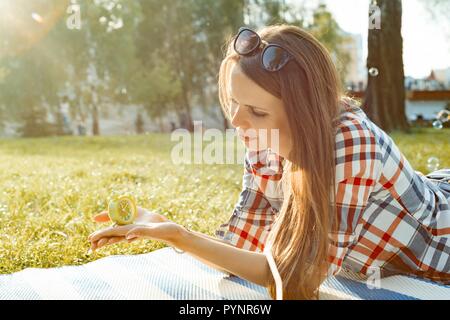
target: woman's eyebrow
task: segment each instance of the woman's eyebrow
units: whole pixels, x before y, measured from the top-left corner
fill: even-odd
[[[258,109],[262,111],[266,111],[267,112],[268,110],[264,108],[256,106],[245,104],[244,105],[244,106],[249,107],[254,109]],[[237,100],[232,97],[231,96],[231,100],[234,102],[238,103]]]

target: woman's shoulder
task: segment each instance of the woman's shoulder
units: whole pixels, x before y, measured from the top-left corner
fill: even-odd
[[[375,146],[388,144],[392,143],[387,134],[374,123],[371,121],[363,110],[360,102],[348,97],[345,97],[341,99],[339,116],[336,123],[336,142],[338,147],[348,146],[348,144],[365,145],[371,144]]]
[[[366,114],[362,109],[361,103],[358,101],[348,97],[343,97],[340,101],[339,106],[339,110],[337,122],[337,127],[340,128],[347,126],[359,125],[365,128],[368,127],[367,124],[368,118]]]
[[[347,144],[351,142],[358,144],[365,143],[376,143],[375,137],[377,133],[371,125],[370,121],[358,102],[351,99],[343,99],[340,105],[340,110],[338,120],[336,124],[336,142],[338,143],[347,142]]]

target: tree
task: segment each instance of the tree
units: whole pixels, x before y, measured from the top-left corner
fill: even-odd
[[[201,45],[203,54],[204,80],[203,90],[199,90],[200,100],[204,111],[219,105],[217,85],[217,74],[224,54],[224,50],[223,46],[231,35],[237,32],[238,28],[244,25],[244,14],[247,0],[218,0],[214,1],[206,0],[196,0],[194,13],[197,28],[196,32],[202,35],[205,40]],[[225,130],[229,127],[227,119],[221,110],[223,126]]]
[[[137,115],[135,123],[136,131],[137,134],[141,134],[144,133],[144,121],[141,113],[139,112]]]
[[[73,92],[71,116],[83,118],[88,114],[93,118],[93,133],[99,133],[99,120],[102,112],[106,112],[116,89],[127,83],[136,69],[133,35],[136,21],[139,17],[139,5],[134,1],[129,1],[125,7],[120,0],[79,0],[75,2],[81,7],[81,29],[71,30],[66,25],[66,9],[71,2],[55,0],[38,0],[31,2],[24,0],[13,1],[6,20],[0,19],[0,38],[6,40],[1,42],[0,55],[0,106],[5,108],[6,115],[10,120],[23,122],[23,115],[30,113],[27,109],[32,108],[44,109],[45,113],[52,114],[54,119],[60,119],[59,108],[60,96],[67,91]]]
[[[402,5],[401,0],[378,0],[377,4],[380,9],[381,17],[381,29],[373,28],[369,29],[368,42],[368,56],[367,60],[368,76],[368,84],[364,106],[369,117],[378,125],[386,131],[399,130],[407,130],[409,126],[405,114],[405,98],[402,39],[401,32],[401,27]]]
[[[113,0],[79,0],[75,1],[41,0],[31,1],[15,0],[5,19],[0,21],[0,49],[0,106],[4,111],[2,116],[5,121],[24,121],[24,115],[30,107],[41,109],[57,120],[57,131],[61,132],[60,100],[63,95],[70,99],[70,118],[83,120],[90,116],[92,123],[92,132],[99,135],[100,119],[111,111],[114,104],[141,104],[150,117],[159,121],[171,111],[192,130],[192,108],[200,106],[206,114],[217,115],[212,108],[218,110],[217,75],[223,56],[224,43],[244,24],[262,25],[284,22],[298,25],[305,28],[311,27],[302,20],[302,8],[294,7],[291,1],[277,0],[143,0],[135,1]],[[68,28],[66,22],[68,5],[81,6],[81,29]],[[325,41],[331,52],[338,52],[339,38],[331,31],[324,36],[322,31],[317,37]],[[315,23],[324,25],[321,13],[315,16]],[[326,25],[315,30],[329,30]],[[224,128],[229,124],[223,116]]]
[[[143,105],[148,115],[159,122],[169,111],[179,112],[179,108],[176,104],[181,94],[181,83],[180,79],[176,77],[175,71],[171,69],[170,65],[156,55],[155,54],[151,60],[154,66],[151,68],[142,67],[129,82],[130,94],[134,102]]]
[[[195,0],[167,0],[163,2],[156,0],[141,0],[142,18],[136,31],[136,36],[138,55],[142,63],[142,67],[150,70],[156,66],[152,58],[156,56],[160,59],[156,61],[164,60],[175,74],[181,85],[181,90],[174,103],[177,113],[181,117],[187,116],[188,130],[193,130],[192,111],[192,104],[194,97],[204,88],[205,80],[203,67],[204,57],[202,44],[204,40],[201,35],[196,32],[196,24],[194,11],[195,7]]]
[[[39,137],[51,135],[55,133],[54,128],[51,124],[46,121],[47,115],[44,109],[37,107],[31,104],[30,107],[24,110],[21,116],[23,121],[22,126],[18,128],[18,133],[23,137]]]
[[[124,98],[115,97],[118,88],[123,89],[132,77],[134,72],[137,68],[136,63],[133,33],[136,26],[136,21],[139,17],[139,5],[133,1],[128,2],[126,6],[119,0],[100,0],[94,1],[85,0],[80,3],[84,14],[83,24],[81,30],[74,32],[64,28],[62,35],[72,40],[64,49],[65,57],[77,72],[71,72],[72,81],[75,85],[78,98],[78,111],[82,118],[85,113],[90,113],[92,120],[92,132],[95,136],[100,134],[100,115],[108,113],[108,107],[112,105],[113,99],[119,100]]]
[[[4,116],[10,121],[19,122],[24,130],[21,134],[28,135],[35,131],[37,135],[43,135],[29,127],[34,123],[47,134],[53,133],[47,127],[45,118],[48,111],[53,111],[46,106],[54,105],[60,99],[57,95],[58,88],[62,81],[64,75],[58,70],[60,66],[59,61],[48,54],[50,43],[48,34],[64,11],[65,6],[53,0],[45,1],[40,0],[30,3],[23,0],[17,0],[5,20],[1,21],[0,36],[2,40],[0,55],[0,67],[2,75],[0,81],[0,104],[5,112]],[[44,18],[40,17],[30,18],[29,10],[33,12],[49,12]],[[19,25],[16,21],[22,21]]]
[[[313,12],[313,21],[311,25],[306,25],[305,28],[311,32],[328,50],[331,54],[334,61],[340,74],[340,77],[342,81],[346,78],[347,72],[347,65],[350,61],[350,56],[347,50],[344,46],[348,40],[331,13],[324,4],[320,4]]]

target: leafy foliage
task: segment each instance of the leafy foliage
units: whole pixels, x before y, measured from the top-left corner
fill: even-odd
[[[75,119],[93,119],[93,131],[97,130],[99,115],[108,114],[114,104],[141,104],[152,118],[158,119],[173,111],[179,118],[192,122],[191,115],[194,106],[199,106],[209,113],[218,106],[216,79],[225,41],[246,23],[256,26],[275,23],[291,23],[313,30],[322,30],[316,34],[337,57],[343,57],[337,25],[330,14],[323,7],[319,8],[313,22],[308,25],[302,18],[304,9],[290,5],[281,0],[138,0],[80,0],[74,1],[38,0],[31,2],[24,0],[6,0],[2,8],[6,19],[0,19],[0,38],[4,40],[0,45],[0,106],[4,122],[20,122],[22,127],[31,125],[29,117],[45,112],[58,119],[62,97],[67,96],[70,101],[70,115]],[[81,22],[80,29],[67,27],[68,5],[79,5]],[[38,126],[33,132],[39,135],[58,134],[61,130],[42,131]],[[42,109],[37,112],[29,108]]]

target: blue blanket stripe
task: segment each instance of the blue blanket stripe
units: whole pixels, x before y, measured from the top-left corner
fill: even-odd
[[[265,295],[268,299],[269,297],[269,296],[266,288],[252,283],[241,278],[234,276],[230,276],[226,278],[229,281],[236,283],[240,285],[256,292],[260,294]]]
[[[160,272],[149,274],[145,274],[144,278],[150,283],[156,286],[162,291],[176,299],[205,299],[228,300],[224,298],[204,289],[188,281],[177,275],[170,267],[161,269],[161,264],[153,256],[152,259],[147,259],[141,262],[142,266],[148,267],[148,264],[152,264],[156,266],[155,270],[159,270]]]
[[[381,288],[377,288],[369,289],[366,283],[349,279],[344,277],[337,276],[333,279],[326,280],[325,285],[346,293],[346,294],[357,297],[361,299],[368,300],[420,300],[415,297],[410,296],[402,293]]]

